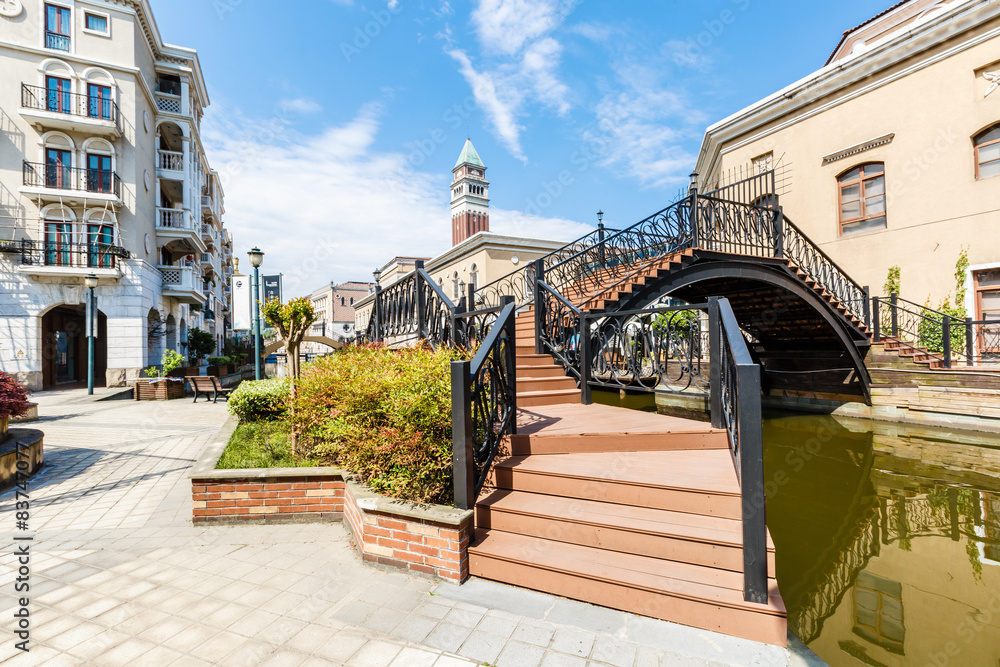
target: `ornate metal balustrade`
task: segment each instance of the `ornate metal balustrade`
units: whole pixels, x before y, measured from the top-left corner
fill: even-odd
[[[507,296],[472,361],[456,361],[452,363],[453,463],[455,481],[455,505],[463,509],[471,509],[488,476],[493,461],[501,449],[505,436],[516,434],[516,375],[515,302],[513,296]],[[470,315],[464,318],[467,324],[479,315]]]
[[[114,124],[117,130],[121,131],[121,121],[118,105],[110,99],[94,95],[87,95],[29,85],[22,83],[21,92],[21,108],[70,115],[82,118],[87,118],[97,121],[108,121]]]
[[[121,180],[116,173],[103,170],[75,168],[54,164],[31,163],[24,160],[22,167],[23,185],[29,187],[35,187],[82,192],[97,194],[113,195],[120,199],[121,195]]]
[[[872,308],[874,325],[873,338],[875,344],[887,340],[900,344],[908,350],[940,363],[947,369],[962,363],[968,366],[1000,364],[1000,320],[975,321],[971,318],[962,319],[901,298],[895,294],[886,297],[872,297]]]
[[[411,341],[425,340],[433,346],[452,344],[456,306],[426,272],[421,261],[417,261],[415,270],[385,289],[377,288],[370,317],[363,334],[359,335],[359,342],[389,342],[399,344]]]
[[[25,239],[18,241],[8,241],[0,243],[0,253],[19,254],[21,266],[46,266],[70,268],[109,269],[117,268],[122,260],[129,259],[131,255],[125,248],[105,243],[94,243],[76,244],[29,240]]]
[[[513,296],[518,307],[533,303],[534,262],[509,274],[475,291],[474,302],[470,302],[470,306],[493,307],[500,305],[504,296]],[[540,259],[546,269],[555,265],[585,249],[599,244],[607,237],[618,232],[620,230],[602,227],[587,234]]]

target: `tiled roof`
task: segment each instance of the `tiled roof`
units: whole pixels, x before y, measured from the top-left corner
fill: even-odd
[[[858,25],[845,31],[841,39],[825,64],[828,65],[832,62],[835,56],[849,36],[854,32],[870,24],[888,14],[894,11],[900,7],[913,1],[911,0],[903,0]]]
[[[455,168],[467,163],[479,167],[485,168],[485,166],[481,160],[476,150],[472,144],[471,139],[467,139],[461,153],[456,163]]]

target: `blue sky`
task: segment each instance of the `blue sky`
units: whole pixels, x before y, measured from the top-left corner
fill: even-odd
[[[379,0],[316,0],[276,3],[255,0],[150,0],[165,42],[198,48],[212,102],[202,129],[210,159],[225,181],[227,219],[240,253],[257,243],[267,252],[266,268],[286,274],[286,295],[307,293],[326,282],[369,278],[372,269],[397,254],[434,256],[450,246],[448,186],[452,166],[468,133],[489,169],[492,231],[569,240],[596,224],[596,210],[603,209],[610,225],[628,225],[668,205],[685,186],[706,127],[823,66],[843,31],[889,7],[890,0],[845,0],[835,3],[795,0],[667,0],[656,2],[574,2],[570,0]]]

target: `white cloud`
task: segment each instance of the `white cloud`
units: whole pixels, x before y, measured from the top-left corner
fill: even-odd
[[[525,44],[545,35],[561,24],[575,3],[567,0],[481,0],[471,16],[481,42],[487,50],[511,56],[518,54]]]
[[[252,120],[218,101],[207,112],[202,128],[208,155],[223,181],[226,197],[226,224],[234,236],[236,256],[242,259],[246,250],[257,243],[266,253],[264,270],[284,274],[288,297],[304,295],[330,281],[368,280],[372,270],[396,255],[435,256],[450,247],[449,173],[428,173],[412,169],[404,152],[379,152],[373,149],[385,110],[381,104],[365,104],[350,122],[313,135],[297,135],[286,120]],[[580,234],[572,221],[526,216],[522,213],[493,209],[492,226],[496,232],[569,240]],[[461,147],[458,136],[455,151]]]
[[[464,51],[454,49],[447,53],[459,63],[459,70],[471,88],[478,105],[486,112],[504,144],[513,155],[522,161],[526,161],[520,142],[520,133],[523,128],[517,123],[516,112],[521,102],[520,97],[512,88],[505,88],[502,95],[498,90],[498,83],[503,80],[494,73],[477,71]]]
[[[680,67],[699,68],[703,68],[710,64],[711,60],[697,44],[691,41],[674,40],[670,40],[663,45],[663,53],[671,62]]]
[[[617,168],[646,186],[665,187],[676,184],[687,176],[697,158],[682,146],[702,129],[706,119],[682,89],[667,86],[661,79],[660,71],[656,67],[629,66],[618,69],[617,75],[621,88],[605,95],[596,108],[598,131],[589,133],[587,138],[603,147],[599,161],[603,166]]]
[[[555,76],[559,66],[562,50],[562,46],[553,38],[544,38],[529,46],[525,52],[522,66],[522,70],[532,85],[538,99],[564,116],[570,111],[571,106],[567,100],[570,89]]]
[[[316,113],[322,110],[322,106],[313,100],[305,98],[293,98],[281,100],[279,106],[284,112],[304,115]]]

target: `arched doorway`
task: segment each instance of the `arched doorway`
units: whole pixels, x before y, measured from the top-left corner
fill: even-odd
[[[47,389],[86,382],[88,366],[85,309],[84,305],[74,306],[63,305],[51,309],[42,316],[42,357],[43,389]],[[106,382],[107,358],[107,319],[105,314],[98,311],[98,334],[95,344],[95,361],[94,374],[96,386],[104,386]]]
[[[172,314],[167,316],[166,323],[166,328],[165,332],[166,336],[166,349],[173,350],[178,350],[177,332],[176,321]]]

